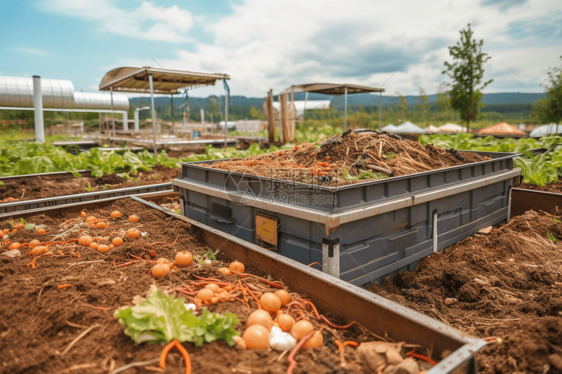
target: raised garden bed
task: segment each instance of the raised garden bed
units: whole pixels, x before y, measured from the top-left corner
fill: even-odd
[[[0,194],[1,198],[0,203],[4,203],[78,194],[89,192],[102,191],[143,185],[160,184],[158,183],[170,182],[181,175],[181,168],[175,168],[171,169],[161,165],[157,165],[148,172],[139,172],[137,176],[132,176],[129,181],[118,175],[112,174],[98,178],[87,176],[76,178],[72,174],[68,173],[65,178],[52,179],[49,174],[61,174],[59,173],[47,173],[42,175],[18,177],[16,181],[10,181],[14,177],[0,178],[4,184],[0,186]]]
[[[286,313],[310,320],[316,330],[327,323],[322,333],[324,343],[321,348],[298,351],[296,373],[327,373],[341,370],[342,359],[346,362],[345,372],[364,373],[364,359],[355,364],[355,349],[347,347],[340,356],[335,341],[354,341],[362,345],[376,339],[403,341],[420,347],[401,346],[404,353],[414,350],[439,362],[435,369],[444,373],[459,369],[473,373],[472,354],[482,346],[482,342],[461,334],[431,319],[401,308],[333,278],[328,280],[321,273],[195,222],[154,209],[136,198],[123,198],[117,201],[88,203],[80,207],[44,210],[43,215],[21,214],[29,228],[18,230],[7,238],[12,242],[28,242],[33,239],[66,241],[89,234],[99,245],[106,244],[114,232],[123,239],[123,244],[103,253],[69,242],[65,244],[52,244],[44,255],[33,262],[25,247],[20,248],[22,255],[17,257],[0,256],[0,294],[3,302],[0,308],[0,349],[6,353],[0,366],[9,373],[114,372],[133,364],[125,373],[153,371],[162,350],[163,344],[134,344],[113,314],[118,308],[138,303],[140,298],[146,297],[151,284],[176,297],[196,301],[180,292],[188,290],[187,286],[198,289],[200,281],[196,277],[217,278],[223,282],[248,286],[259,299],[260,292],[275,291],[279,285],[291,292],[292,300],[302,303]],[[247,372],[258,373],[285,372],[288,366],[287,355],[270,349],[248,350],[230,346],[221,339],[196,348],[191,342],[182,344],[189,353],[194,373]],[[133,255],[150,261],[158,257],[173,260],[179,250],[188,250],[197,258],[190,266],[173,271],[162,278],[155,279],[149,274],[153,264],[144,260],[129,263]],[[248,296],[247,303],[235,300],[209,305],[209,311],[223,314],[227,310],[236,314],[241,323],[233,327],[241,333],[250,310],[258,309],[257,302]],[[269,280],[222,274],[218,269],[236,258],[246,264],[246,273]],[[89,208],[88,214],[110,223],[106,229],[93,229],[82,223],[87,219],[80,216],[80,208]],[[180,355],[172,350],[166,362],[167,372],[183,372],[183,362]],[[311,306],[303,302],[304,297],[310,299],[328,319],[338,326],[357,321],[352,327],[340,329],[317,318]],[[140,239],[131,239],[122,234],[132,227],[146,233]],[[109,214],[116,210],[122,213],[122,218],[111,219]],[[126,218],[137,214],[138,222],[129,222]],[[379,337],[359,328],[355,328],[359,323]],[[9,227],[9,221],[0,222],[0,228]],[[38,225],[47,232],[38,234]]]
[[[373,285],[371,290],[403,305],[437,319],[451,326],[489,341],[489,345],[477,355],[479,371],[483,373],[560,373],[562,369],[562,222],[562,217],[531,211],[513,218],[508,224],[494,228],[488,233],[480,233],[446,249],[444,253],[434,254],[421,261],[415,271],[401,273],[391,280],[386,277],[381,286]]]

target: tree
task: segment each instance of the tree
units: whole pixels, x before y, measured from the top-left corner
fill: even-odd
[[[448,112],[451,108],[451,106],[448,89],[448,85],[446,82],[442,82],[439,86],[439,87],[436,94],[437,98],[436,99],[436,104],[439,110],[444,113]]]
[[[562,67],[558,68],[553,68],[548,71],[548,83],[544,86],[545,90],[545,97],[539,100],[536,100],[533,104],[531,116],[542,123],[554,123],[558,124],[562,119]]]
[[[415,111],[419,113],[420,117],[424,124],[425,126],[426,119],[430,108],[430,104],[429,99],[425,91],[422,87],[419,87],[420,91],[420,93],[417,101],[418,101],[415,105]]]
[[[459,113],[461,118],[466,124],[467,130],[469,130],[470,122],[477,119],[479,113],[479,109],[485,105],[481,102],[483,95],[481,91],[494,80],[482,82],[484,71],[483,64],[491,58],[488,54],[482,52],[483,40],[477,41],[473,38],[473,32],[469,23],[467,28],[460,31],[460,41],[454,46],[449,48],[449,53],[453,59],[453,63],[443,62],[447,69],[441,73],[448,75],[453,80],[449,94],[450,98],[451,107]]]

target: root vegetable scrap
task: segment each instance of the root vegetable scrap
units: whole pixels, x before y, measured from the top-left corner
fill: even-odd
[[[132,216],[129,216],[128,221],[130,222],[134,222],[132,223],[138,222],[139,218],[135,215],[130,215]]]
[[[286,372],[289,364],[299,363],[298,369],[312,373],[340,369],[342,353],[348,362],[353,362],[355,350],[350,348],[339,353],[334,347],[334,339],[343,342],[373,342],[373,336],[362,332],[363,327],[347,329],[357,323],[328,314],[329,318],[320,314],[311,300],[294,292],[279,280],[251,271],[205,242],[199,230],[176,218],[171,217],[130,199],[123,199],[86,213],[93,225],[103,221],[94,217],[108,217],[109,212],[120,211],[125,218],[140,213],[144,219],[137,223],[116,219],[111,221],[111,228],[91,228],[79,212],[57,211],[56,215],[37,215],[26,219],[28,224],[45,225],[46,230],[55,234],[53,242],[42,242],[34,230],[20,230],[2,242],[1,251],[7,251],[10,244],[29,248],[29,257],[3,258],[0,264],[2,299],[0,310],[7,325],[16,329],[0,342],[10,342],[11,355],[22,359],[5,360],[1,367],[5,372],[33,372],[51,374],[64,372],[75,365],[83,365],[85,357],[103,372],[115,371],[132,363],[157,357],[162,348],[160,364],[164,367],[169,350],[177,348],[185,361],[168,359],[169,371],[187,370],[195,372],[231,372],[233,367],[261,368],[277,373]],[[419,356],[410,355],[417,365],[427,358],[437,361],[441,351],[429,357],[427,347],[419,350],[401,349],[404,356],[411,351]],[[47,353],[67,347],[78,337],[77,343],[64,356]],[[349,373],[362,373],[361,366],[348,364]],[[202,267],[200,262],[209,256],[211,250],[214,259]],[[35,320],[45,328],[26,328]],[[97,324],[104,327],[80,336]],[[290,360],[280,352],[293,350]],[[113,357],[115,364],[103,363],[106,357]],[[96,248],[77,252],[80,246]],[[89,372],[89,368],[81,368],[73,371]],[[62,228],[69,223],[78,229]],[[297,350],[297,336],[303,341]],[[8,222],[0,222],[0,227],[8,227]],[[141,231],[148,234],[138,241]],[[230,264],[230,268],[220,268],[221,264]],[[327,325],[331,330],[319,332]],[[123,333],[131,338],[123,340]]]
[[[41,234],[39,235],[44,234],[47,232],[43,229],[39,229],[38,231],[37,229],[37,234]]]
[[[118,211],[113,211],[110,215],[110,217],[114,219],[117,218],[121,217],[123,215]]]

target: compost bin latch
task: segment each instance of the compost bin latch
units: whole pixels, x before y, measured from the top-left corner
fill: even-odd
[[[340,268],[339,270],[340,256],[340,248],[339,239],[332,239],[334,240],[324,238],[322,242],[322,271],[333,276],[339,278]]]

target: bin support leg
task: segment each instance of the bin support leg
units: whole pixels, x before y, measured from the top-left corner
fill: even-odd
[[[340,245],[338,240],[334,240],[324,239],[322,245],[322,271],[339,279],[340,271],[339,265],[340,259]]]
[[[438,222],[438,216],[437,211],[434,211],[433,216],[433,253],[439,252],[438,251],[438,228],[437,230]]]

